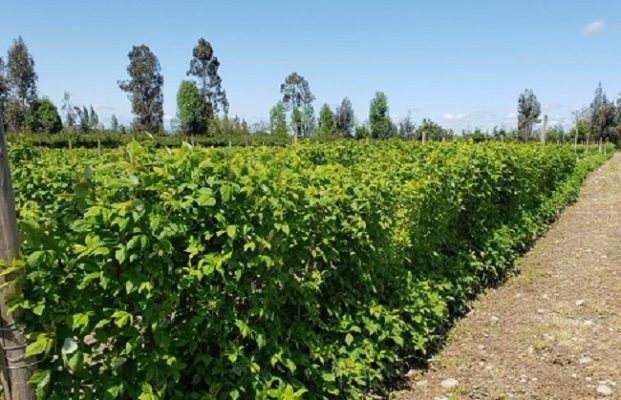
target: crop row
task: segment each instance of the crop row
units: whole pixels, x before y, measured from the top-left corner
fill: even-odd
[[[14,305],[22,308],[31,343],[27,351],[40,359],[35,377],[41,396],[58,399],[116,399],[359,398],[381,387],[382,379],[397,373],[405,357],[423,354],[446,326],[447,320],[463,311],[467,298],[504,275],[518,252],[575,196],[586,173],[606,160],[607,154],[579,159],[569,147],[491,143],[481,144],[447,143],[422,145],[401,142],[304,145],[277,148],[202,149],[185,146],[175,149],[153,149],[133,142],[123,148],[98,152],[86,149],[52,150],[16,145],[10,151],[26,271],[24,295]]]

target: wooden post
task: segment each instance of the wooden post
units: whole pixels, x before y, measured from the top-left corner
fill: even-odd
[[[574,141],[574,151],[577,152],[578,136],[578,130],[576,126],[576,131]]]
[[[17,324],[21,313],[19,309],[11,313],[8,309],[7,298],[21,289],[18,282],[8,285],[0,291],[0,377],[3,389],[4,400],[31,400],[35,399],[33,387],[28,383],[34,369],[33,360],[24,358],[27,343],[24,333]],[[6,263],[5,268],[10,267],[19,256],[19,239],[14,196],[4,133],[2,113],[0,111],[0,259]],[[23,274],[23,268],[10,274],[0,277],[0,283],[18,279],[20,274]]]
[[[548,120],[548,116],[546,115],[544,115],[542,128],[541,133],[541,144],[544,145],[545,145],[546,141],[546,133]]]
[[[68,147],[70,151],[72,148],[72,144],[71,139],[68,139]]]
[[[424,129],[422,130],[421,143],[424,144],[426,143],[426,130]]]

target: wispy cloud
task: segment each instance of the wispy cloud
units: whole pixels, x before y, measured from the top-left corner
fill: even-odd
[[[441,117],[445,120],[450,121],[458,121],[463,120],[466,116],[466,114],[462,113],[456,114],[450,113],[446,113]]]
[[[105,105],[96,104],[93,106],[95,110],[100,111],[104,110],[107,111],[114,111],[115,109],[114,107]]]
[[[597,20],[591,22],[587,24],[582,28],[582,32],[584,35],[588,35],[596,33],[601,31],[606,27],[606,23],[602,20]]]

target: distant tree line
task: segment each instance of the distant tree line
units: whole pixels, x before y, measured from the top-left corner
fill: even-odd
[[[269,111],[269,124],[257,123],[251,127],[242,119],[228,117],[229,104],[219,71],[220,63],[210,42],[201,37],[193,49],[187,72],[188,79],[181,82],[176,97],[177,115],[170,125],[174,131],[190,136],[247,136],[252,133],[270,134],[282,137],[326,139],[341,138],[374,139],[400,138],[423,141],[449,140],[455,137],[454,132],[429,119],[424,119],[416,124],[410,114],[395,122],[390,116],[388,97],[382,92],[376,92],[369,104],[368,117],[363,121],[357,120],[350,100],[346,97],[334,109],[326,103],[321,106],[317,117],[313,104],[316,99],[307,80],[295,71],[289,74],[280,86],[281,99]],[[130,132],[164,133],[163,89],[164,79],[157,56],[144,44],[132,47],[128,55],[127,79],[118,81],[119,88],[127,93],[135,117],[129,128],[121,125],[115,115],[111,116],[107,131],[93,106],[74,105],[68,92],[64,93],[61,108],[63,119],[51,100],[45,97],[39,98],[37,91],[37,77],[34,60],[22,38],[18,37],[12,44],[5,60],[0,57],[0,109],[4,112],[6,129],[12,132],[57,133],[61,131],[83,133],[108,131],[121,133]],[[549,127],[544,134],[549,142],[596,143],[621,142],[621,95],[616,102],[609,100],[600,83],[590,105],[574,112],[574,126],[569,132],[559,125]],[[535,130],[536,125],[541,122],[542,107],[532,89],[526,89],[519,95],[517,103],[517,129],[511,130],[495,127],[491,132],[477,129],[460,132],[462,137],[477,141],[488,140],[510,140],[527,141],[536,139],[544,129]]]

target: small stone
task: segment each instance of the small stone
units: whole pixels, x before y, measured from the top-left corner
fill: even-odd
[[[541,314],[545,313],[545,309],[537,309],[537,312]]]
[[[427,380],[421,380],[416,382],[416,386],[422,387],[427,386],[428,382]]]
[[[589,320],[585,320],[587,321],[584,321],[584,325],[585,325],[589,326],[593,324],[593,321]]]
[[[572,373],[572,378],[577,378],[578,377],[576,373]]]
[[[587,356],[583,356],[577,361],[581,364],[585,364],[589,363],[593,361],[592,358],[591,358]]]
[[[479,345],[478,346],[478,350],[484,350],[485,348],[485,346],[481,344]]]
[[[444,389],[451,389],[455,388],[458,384],[458,382],[456,379],[452,378],[447,378],[449,379],[446,379],[441,382],[441,387]]]
[[[492,366],[490,365],[488,365],[483,369],[488,372],[492,370]]]
[[[597,393],[604,396],[611,396],[613,393],[612,389],[606,385],[602,385],[604,384],[597,386]]]
[[[584,304],[585,302],[585,300],[584,299],[581,299],[577,300],[575,304],[577,305],[575,306],[580,306]]]
[[[417,371],[415,369],[411,369],[404,375],[409,378],[415,375]]]
[[[592,378],[591,377],[587,377],[584,379],[588,382],[591,382],[592,380]]]
[[[500,319],[499,318],[495,316],[491,316],[490,319],[491,321],[496,322]]]

